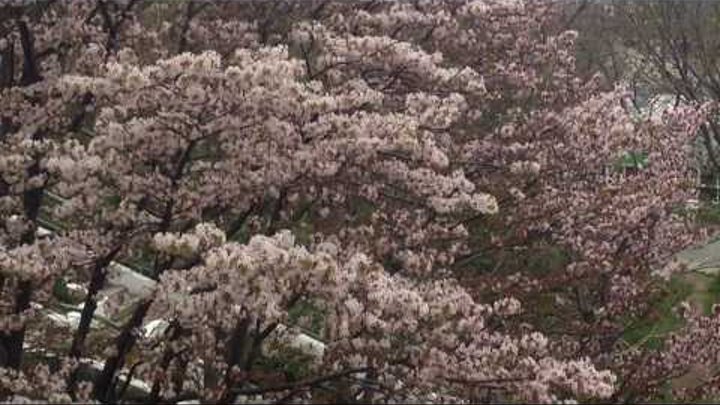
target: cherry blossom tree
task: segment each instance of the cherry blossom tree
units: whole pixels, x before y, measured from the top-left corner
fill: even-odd
[[[621,331],[644,311],[668,256],[698,237],[676,208],[690,196],[686,148],[710,106],[684,105],[655,116],[633,117],[623,106],[625,90],[603,91],[597,79],[585,80],[575,73],[573,32],[563,31],[558,5],[550,2],[504,1],[385,3],[380,2],[160,3],[102,0],[79,2],[3,2],[2,81],[0,187],[4,225],[0,234],[3,318],[0,384],[7,398],[60,401],[230,402],[239,397],[287,401],[442,402],[513,400],[540,402],[618,398],[636,358],[616,350]],[[109,330],[94,330],[112,266],[120,261],[148,276],[153,287],[143,296],[113,295],[104,309],[114,320]],[[545,272],[503,265],[503,255],[540,244],[553,244],[569,258],[565,266]],[[710,321],[698,320],[660,352],[642,352],[635,356],[667,359],[658,374],[648,371],[643,396],[655,380],[688,368],[688,362],[671,360]],[[83,284],[78,324],[53,327],[44,315],[59,303],[51,288],[59,282]],[[310,323],[325,345],[320,357],[294,356],[301,374],[288,372],[288,343],[281,337]],[[168,326],[149,337],[141,329],[155,319]],[[130,398],[131,378],[143,381],[148,388]],[[498,271],[484,273],[476,258],[487,258]],[[41,224],[53,224],[54,234],[36,237]],[[645,163],[622,167],[628,156]]]

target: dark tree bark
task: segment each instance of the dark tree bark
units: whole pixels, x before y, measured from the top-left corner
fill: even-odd
[[[25,21],[17,18],[17,27],[20,37],[23,53],[23,68],[20,85],[27,86],[38,82],[42,80],[42,77],[39,72],[39,67],[34,46],[32,35]]]
[[[152,303],[152,300],[147,299],[139,303],[133,313],[131,318],[124,327],[115,344],[115,353],[107,359],[102,370],[96,380],[93,391],[93,397],[97,400],[104,403],[113,403],[117,401],[116,393],[117,375],[120,370],[124,365],[125,359],[137,340],[136,330],[141,327],[144,319]]]

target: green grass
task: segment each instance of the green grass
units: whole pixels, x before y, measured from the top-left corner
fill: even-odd
[[[677,277],[673,277],[667,285],[656,301],[650,304],[654,310],[650,316],[635,321],[633,325],[626,330],[623,336],[624,340],[631,345],[639,345],[654,349],[660,348],[665,336],[669,333],[683,326],[684,321],[675,313],[674,308],[678,305],[689,298],[693,292],[693,288],[687,281]]]
[[[720,274],[716,274],[714,275],[708,276],[709,280],[707,289],[702,297],[703,307],[704,311],[709,314],[711,310],[713,305],[720,302]]]
[[[309,319],[309,325],[302,325],[303,332],[316,339],[321,340],[322,333],[325,323],[325,314],[311,302],[307,301],[302,301],[287,310],[290,324],[294,325],[298,325],[300,318],[304,317]]]
[[[704,204],[697,210],[696,217],[696,221],[701,225],[716,225],[720,224],[720,206],[717,206],[709,204]]]
[[[659,298],[651,305],[654,310],[652,314],[643,319],[635,320],[632,326],[624,333],[624,340],[631,345],[645,345],[649,348],[655,349],[660,348],[663,339],[667,334],[676,330],[683,326],[684,322],[675,312],[674,308],[684,301],[690,301],[699,304],[705,312],[709,313],[713,305],[720,302],[720,275],[708,275],[696,273],[691,273],[690,275],[673,277],[667,285]],[[701,277],[707,280],[706,289],[702,290],[695,288],[687,277]]]
[[[281,374],[290,381],[295,381],[309,377],[314,360],[313,356],[305,353],[301,350],[269,342],[268,352],[259,357],[254,365],[259,370],[273,372]]]

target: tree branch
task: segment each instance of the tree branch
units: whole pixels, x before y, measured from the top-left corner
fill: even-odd
[[[245,389],[233,389],[232,392],[235,395],[259,395],[274,392],[278,392],[297,389],[300,388],[310,388],[326,382],[339,379],[354,374],[366,372],[371,368],[367,367],[359,367],[343,371],[334,373],[327,375],[310,379],[303,380],[295,382],[268,387]]]

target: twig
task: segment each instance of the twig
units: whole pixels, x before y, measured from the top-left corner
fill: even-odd
[[[277,392],[290,390],[294,390],[300,388],[311,387],[329,381],[342,378],[350,375],[369,371],[369,367],[359,367],[315,378],[298,381],[296,382],[261,388],[241,389],[234,389],[230,391],[236,395],[257,395],[272,392]]]

